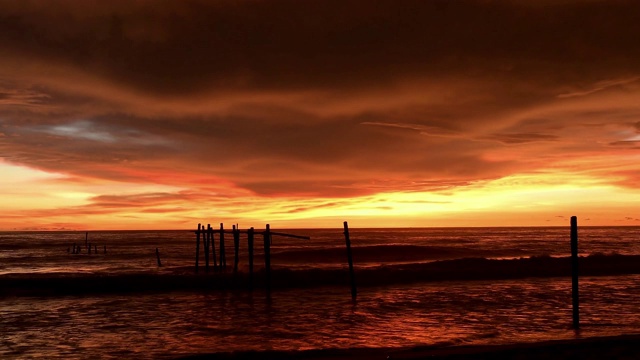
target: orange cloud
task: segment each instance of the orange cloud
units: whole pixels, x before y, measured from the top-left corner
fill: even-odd
[[[599,224],[623,222],[636,197],[638,174],[636,170],[640,111],[640,54],[635,36],[640,29],[634,16],[640,9],[636,3],[565,1],[544,6],[529,4],[407,1],[400,6],[390,0],[363,5],[361,1],[259,2],[164,2],[114,2],[86,5],[63,1],[34,7],[30,2],[0,3],[0,158],[8,182],[2,187],[4,229],[35,220],[49,226],[180,227],[202,218],[269,220],[296,226],[329,225],[348,216],[368,225],[464,225],[516,223],[545,225],[556,220],[556,213],[582,209]],[[547,195],[565,199],[566,204],[551,200]],[[598,199],[586,204],[583,198]]]

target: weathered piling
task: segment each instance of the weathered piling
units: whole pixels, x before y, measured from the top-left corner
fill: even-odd
[[[85,247],[88,247],[88,232],[86,232],[85,235]]]
[[[578,243],[577,220],[577,216],[572,216],[570,221],[571,227],[571,253],[572,275],[572,295],[573,317],[573,329],[579,329],[579,281],[578,258]]]
[[[212,251],[213,267],[215,272],[218,270],[217,258],[216,254],[215,239],[215,235],[213,231],[213,228],[208,223],[207,231],[210,237],[210,243]]]
[[[205,270],[208,274],[209,270],[209,250],[211,235],[209,231],[203,231],[204,248],[205,254]],[[208,226],[207,230],[211,227],[209,223]]]
[[[248,241],[248,245],[249,265],[249,289],[253,289],[253,264],[254,242],[254,228],[252,227],[250,228],[249,228],[247,233]]]
[[[195,270],[196,274],[198,272],[199,262],[199,257],[200,239],[201,229],[201,225],[199,222],[198,226],[198,230],[196,231],[197,239],[196,243],[195,262]]]
[[[267,223],[265,232],[263,233],[264,249],[265,272],[266,288],[267,294],[270,294],[271,285],[270,266],[271,261],[270,256],[271,235],[270,230],[270,225]]]
[[[234,271],[234,276],[237,275],[238,270],[239,256],[239,252],[240,232],[236,225],[233,225],[234,250],[234,266],[233,273]]]
[[[224,233],[224,228],[223,223],[220,223],[220,267],[224,269],[226,269],[226,256],[225,252]]]
[[[94,245],[94,254],[98,254],[97,245]]]
[[[344,234],[346,243],[347,255],[349,267],[350,277],[351,291],[352,299],[355,300],[357,295],[356,283],[355,278],[353,264],[350,239],[348,225],[347,221],[344,221]]]
[[[249,270],[249,288],[252,289],[253,285],[254,255],[254,242],[256,233],[253,227],[242,232],[237,224],[232,226],[232,230],[225,231],[223,223],[220,223],[220,230],[213,230],[209,223],[206,228],[203,224],[198,224],[198,230],[194,233],[197,235],[196,240],[196,272],[198,272],[200,234],[202,234],[203,248],[208,254],[208,246],[211,246],[214,265],[216,269],[216,248],[214,239],[215,233],[219,233],[220,237],[220,246],[219,269],[226,269],[226,249],[224,241],[224,236],[225,232],[233,234],[235,254],[234,252],[234,279],[239,271],[239,262],[240,234],[246,232],[248,236]],[[264,238],[265,270],[266,293],[270,294],[271,284],[271,267],[270,248],[272,244],[272,236],[279,236],[309,240],[311,237],[271,231],[269,223],[264,232],[260,231],[259,234],[263,234]]]
[[[103,253],[106,254],[107,252],[107,248],[105,244],[103,247]]]
[[[156,253],[157,263],[158,267],[162,267],[162,263],[161,262],[158,248],[157,247],[155,251]]]
[[[87,247],[88,253],[90,256],[91,254],[91,244],[89,243]]]

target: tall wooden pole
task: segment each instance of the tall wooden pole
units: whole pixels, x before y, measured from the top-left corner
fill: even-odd
[[[347,253],[349,268],[350,275],[351,291],[352,299],[355,300],[357,295],[356,283],[355,278],[353,264],[351,249],[351,244],[349,234],[348,224],[346,220],[344,223],[344,234],[346,243]]]
[[[252,227],[248,230],[247,234],[248,238],[248,243],[249,265],[249,288],[252,289],[253,287],[253,267],[254,235],[254,228]]]
[[[240,234],[238,226],[233,224],[234,249],[234,275],[237,275],[238,270],[239,256],[239,250]]]
[[[225,251],[224,234],[224,230],[223,223],[220,223],[220,267],[226,269],[226,256]]]
[[[198,227],[198,229],[196,233],[197,237],[196,245],[195,262],[195,270],[196,274],[198,272],[199,262],[199,257],[200,239],[201,229],[201,225],[199,222]]]
[[[571,252],[572,274],[572,294],[573,316],[573,325],[574,329],[578,329],[580,325],[579,324],[579,279],[578,256],[578,241],[577,220],[577,216],[572,216],[570,221],[571,225]]]
[[[266,224],[266,229],[264,233],[264,250],[265,268],[266,284],[266,288],[267,294],[270,294],[271,285],[270,280],[271,279],[270,272],[270,249],[271,241],[270,224]]]
[[[205,231],[204,226],[203,224],[203,238],[204,242],[205,262],[205,269],[208,274],[209,271],[209,250],[211,237],[209,231]]]
[[[208,224],[207,230],[209,234],[211,241],[210,239],[212,251],[213,266],[215,272],[218,270],[216,251],[215,242],[215,235],[211,226]]]

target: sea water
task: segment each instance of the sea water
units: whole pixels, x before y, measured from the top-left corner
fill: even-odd
[[[347,280],[344,286],[306,285],[275,288],[268,297],[263,288],[234,290],[130,292],[82,293],[81,288],[74,295],[4,296],[0,298],[0,358],[84,359],[141,358],[170,358],[197,353],[254,350],[292,350],[367,347],[406,347],[420,345],[494,344],[640,332],[640,275],[582,277],[580,282],[582,330],[578,335],[571,328],[571,280],[567,277],[531,277],[522,279],[396,283],[358,288],[357,301],[352,301]],[[0,278],[30,277],[117,276],[122,281],[137,274],[171,274],[194,271],[196,236],[193,230],[175,231],[51,232],[0,232]],[[388,269],[393,265],[472,257],[503,259],[537,256],[566,256],[569,252],[568,228],[443,228],[439,229],[351,229],[356,273],[372,268]],[[277,230],[283,232],[311,236],[310,240],[276,237],[272,239],[273,268],[299,272],[344,269],[346,278],[346,254],[342,229]],[[584,256],[598,254],[640,255],[639,228],[632,227],[580,228],[580,253]],[[246,237],[241,236],[239,272],[247,271]],[[225,236],[227,263],[233,265],[233,239],[229,234]],[[256,269],[262,267],[262,239],[256,235]],[[157,267],[155,251],[158,247],[163,266]],[[81,254],[70,253],[74,243],[83,249]],[[88,243],[92,244],[92,254],[87,253]]]

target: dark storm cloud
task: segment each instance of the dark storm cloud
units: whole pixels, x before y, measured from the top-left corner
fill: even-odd
[[[455,70],[464,76],[482,75],[486,71],[531,79],[543,74],[550,82],[604,75],[614,66],[620,73],[637,71],[640,51],[635,45],[640,26],[636,16],[640,7],[635,1],[581,2],[542,6],[528,6],[526,2],[442,1],[384,1],[375,3],[358,1],[210,1],[139,2],[79,3],[75,1],[29,2],[5,2],[0,29],[0,43],[12,53],[64,63],[147,92],[176,95],[201,91],[239,89],[290,88],[363,86],[382,85],[399,77],[421,75],[437,77]]]
[[[350,196],[385,191],[429,190],[509,175],[543,166],[559,151],[571,155],[630,140],[621,127],[638,132],[636,121],[640,48],[638,44],[640,3],[627,1],[550,2],[422,1],[178,1],[156,2],[0,1],[0,156],[10,162],[73,175],[127,181],[205,187],[207,183],[227,182],[261,195]],[[513,160],[519,146],[537,156]]]

